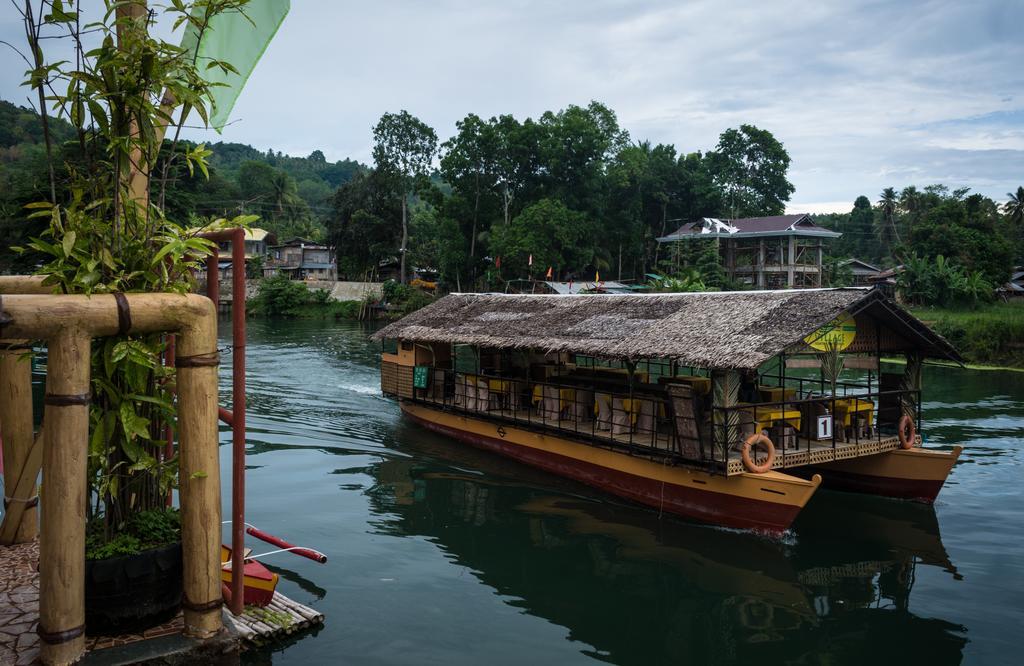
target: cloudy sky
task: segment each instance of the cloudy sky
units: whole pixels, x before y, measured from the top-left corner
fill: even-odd
[[[770,130],[784,143],[793,160],[790,177],[797,188],[789,207],[792,212],[848,210],[859,193],[875,199],[883,187],[936,183],[969,187],[1000,200],[1024,181],[1024,8],[1023,0],[866,2],[842,1],[679,1],[629,0],[531,1],[379,0],[375,2],[292,0],[292,10],[239,99],[223,138],[303,156],[318,148],[331,159],[370,160],[372,127],[383,112],[408,109],[447,138],[464,114],[536,116],[544,111],[598,99],[613,108],[633,139],[672,143],[682,152],[713,149],[720,131],[747,122]],[[26,93],[17,87],[23,67],[12,53],[0,52],[0,98],[22,102]],[[0,39],[23,42],[13,9],[6,8],[0,23]],[[215,134],[193,133],[193,138],[215,140]]]

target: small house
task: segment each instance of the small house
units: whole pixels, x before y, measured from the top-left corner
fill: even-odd
[[[268,270],[284,273],[293,279],[328,280],[335,280],[337,275],[336,265],[329,247],[301,237],[295,237],[279,245],[271,246],[269,254]]]
[[[840,266],[844,266],[849,267],[853,277],[853,281],[851,286],[872,286],[872,279],[882,273],[882,269],[856,258],[850,258],[840,262]]]
[[[1017,299],[1024,299],[1024,267],[1018,266],[1014,268],[1009,281],[997,289],[997,293],[1004,299],[1014,298]]]

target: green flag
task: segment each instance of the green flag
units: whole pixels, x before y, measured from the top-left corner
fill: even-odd
[[[225,84],[211,87],[212,107],[209,113],[209,124],[220,133],[224,126],[235,103],[250,75],[290,9],[290,0],[251,0],[239,11],[228,11],[214,16],[204,31],[200,42],[198,29],[190,24],[183,38],[181,46],[191,53],[197,53],[197,64],[202,75],[210,82]],[[205,68],[209,60],[220,60],[228,62],[236,69],[238,73],[225,73],[219,67]]]

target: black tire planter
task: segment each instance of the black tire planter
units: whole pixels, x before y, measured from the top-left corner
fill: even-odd
[[[182,555],[181,542],[148,550],[138,554],[86,561],[85,576],[85,601],[86,629],[89,634],[122,633],[143,630],[168,620],[176,614],[180,606],[182,594]]]

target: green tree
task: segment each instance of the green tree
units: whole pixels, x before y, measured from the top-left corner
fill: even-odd
[[[853,255],[866,260],[872,260],[876,258],[877,248],[873,241],[875,237],[874,212],[870,201],[866,196],[860,195],[855,201],[849,217],[848,228],[840,230],[849,238],[847,247]]]
[[[558,197],[573,209],[587,212],[597,217],[601,215],[600,203],[603,199],[603,179],[607,164],[617,152],[627,145],[629,134],[619,127],[615,113],[605,105],[593,101],[586,107],[571,105],[556,113],[549,111],[542,115],[538,123],[543,132],[542,143],[543,182],[547,193]]]
[[[507,226],[500,226],[493,231],[491,242],[492,253],[502,258],[502,273],[524,277],[528,272],[528,258],[532,254],[534,265],[541,271],[546,271],[549,266],[557,273],[569,271],[580,271],[590,264],[593,258],[594,236],[586,214],[571,210],[558,200],[545,198],[526,208]]]
[[[332,211],[328,219],[330,244],[339,249],[337,259],[340,271],[352,277],[373,276],[380,262],[394,256],[394,239],[399,233],[401,186],[389,171],[373,170],[361,173],[338,189],[332,202]]]
[[[241,195],[244,199],[244,205],[261,212],[264,216],[280,221],[287,221],[299,219],[309,215],[308,207],[299,196],[296,181],[285,172],[262,161],[246,161],[241,164],[238,173],[238,179]]]
[[[426,177],[437,148],[437,136],[433,129],[403,109],[399,114],[385,113],[373,130],[375,142],[373,153],[376,169],[391,172],[400,183],[401,209],[400,277],[403,284],[407,282],[406,260],[408,240],[408,204],[415,191],[417,181]]]
[[[738,129],[728,129],[721,134],[715,150],[708,154],[709,165],[716,184],[725,192],[725,206],[732,218],[777,215],[784,214],[786,204],[795,189],[786,176],[790,163],[790,157],[782,144],[769,131],[745,124]]]
[[[937,202],[925,209],[912,231],[908,244],[925,259],[934,260],[941,255],[967,271],[978,271],[989,284],[996,285],[1005,284],[1013,267],[1014,249],[1010,240],[999,234],[993,220],[987,218],[983,211],[987,207],[978,205],[973,222],[969,212],[970,204],[956,194],[934,188],[929,194],[927,187],[926,192]]]
[[[469,246],[469,257],[476,257],[476,241],[480,224],[481,204],[486,205],[485,197],[493,192],[497,179],[497,144],[493,124],[486,123],[473,113],[456,123],[457,134],[442,145],[443,154],[440,161],[442,176],[449,185],[458,190],[471,202],[472,212]]]
[[[1003,211],[1008,217],[1010,222],[1015,225],[1020,225],[1024,224],[1024,186],[1017,187],[1016,193],[1007,193],[1008,200],[1003,205]]]
[[[893,241],[900,243],[900,238],[896,223],[896,218],[899,207],[899,198],[894,188],[888,187],[881,192],[878,207],[881,215],[876,233],[881,243],[890,249]]]

